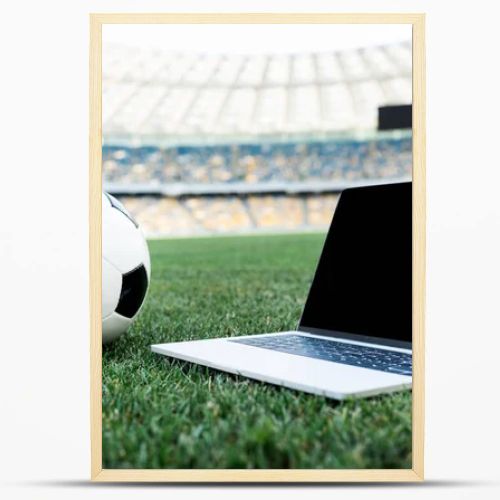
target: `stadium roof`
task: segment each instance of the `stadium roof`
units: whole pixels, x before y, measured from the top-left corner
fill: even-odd
[[[133,49],[107,44],[103,55],[103,143],[125,145],[190,142],[232,140],[239,138],[278,136],[288,138],[303,135],[333,136],[353,132],[373,131],[376,127],[378,106],[411,103],[411,43],[403,43],[328,53],[260,55],[172,53],[151,49]]]

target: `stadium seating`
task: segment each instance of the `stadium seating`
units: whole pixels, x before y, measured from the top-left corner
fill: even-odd
[[[263,231],[289,231],[311,229],[325,229],[331,220],[338,196],[318,194],[299,196],[273,195],[227,196],[191,196],[176,198],[145,196],[119,196],[120,200],[139,223],[146,236],[151,237],[236,233],[247,233]]]
[[[341,189],[349,184],[411,177],[412,132],[377,133],[377,109],[384,104],[411,104],[412,92],[411,72],[412,68],[411,42],[332,52],[301,54],[212,54],[176,53],[103,44],[102,116],[103,134],[103,187],[120,198],[136,219],[148,237],[180,236],[231,233],[323,230],[328,227]]]
[[[275,144],[246,144],[242,145],[181,147],[165,149],[150,147],[131,148],[107,146],[103,147],[103,159],[104,181],[121,184],[145,184],[156,185],[177,183],[205,184],[215,182],[284,182],[345,179],[350,180],[369,178],[388,178],[409,175],[411,168],[411,138],[364,141],[347,141]]]
[[[146,142],[157,137],[164,139],[179,137],[225,137],[237,135],[258,136],[270,134],[291,135],[299,133],[333,133],[341,131],[374,129],[377,117],[377,106],[387,104],[403,104],[411,102],[411,43],[404,42],[390,45],[328,53],[264,55],[203,54],[175,53],[105,44],[103,51],[103,130],[106,143],[115,139]]]
[[[135,217],[148,237],[235,233],[241,232],[325,229],[330,222],[337,199],[337,194],[327,193],[292,195],[249,191],[234,195],[206,195],[213,183],[231,184],[238,183],[248,186],[284,185],[289,186],[302,182],[336,180],[350,182],[365,180],[407,177],[411,175],[411,138],[396,139],[380,139],[368,141],[347,141],[271,144],[253,144],[217,146],[180,147],[167,149],[149,147],[131,148],[105,146],[103,150],[104,184],[122,185],[126,189],[138,184],[146,187],[146,192],[152,192],[156,186],[170,186],[180,184],[187,186],[205,186],[199,195],[184,195],[176,197],[146,196],[123,196],[122,201]]]

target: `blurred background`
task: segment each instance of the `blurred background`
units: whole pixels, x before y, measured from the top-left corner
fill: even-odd
[[[348,43],[320,40],[299,41],[273,49],[266,46],[229,46],[216,41],[184,43],[177,37],[139,43],[125,33],[103,38],[103,188],[118,197],[137,220],[147,237],[155,237],[272,232],[302,232],[324,230],[329,225],[340,191],[349,186],[411,179],[412,149],[411,124],[412,74],[411,29],[394,34],[384,29],[369,37],[351,35]]]

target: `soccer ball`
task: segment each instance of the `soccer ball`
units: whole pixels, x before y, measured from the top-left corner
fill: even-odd
[[[108,343],[124,333],[137,315],[143,303],[148,288],[150,277],[150,257],[146,241],[138,225],[121,203],[108,193],[103,193],[102,200],[102,337],[103,343]]]

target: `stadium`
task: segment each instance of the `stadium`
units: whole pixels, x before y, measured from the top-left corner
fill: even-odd
[[[411,103],[411,47],[409,42],[371,48],[330,53],[261,56],[173,54],[159,51],[129,50],[125,59],[121,47],[109,47],[104,55],[103,90],[103,165],[105,190],[119,196],[150,237],[272,231],[323,230],[328,225],[339,191],[348,186],[384,180],[409,178],[411,174],[411,130],[377,131],[378,107]]]
[[[177,52],[112,44],[103,44],[102,119],[103,141],[103,189],[118,198],[134,217],[148,239],[151,256],[151,284],[143,309],[127,334],[103,349],[103,464],[105,468],[411,468],[411,392],[340,403],[177,361],[166,361],[150,352],[150,344],[295,329],[340,192],[347,187],[412,180],[412,127],[381,127],[381,110],[412,105],[412,53],[410,41],[331,51],[250,54]]]

